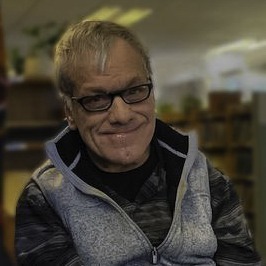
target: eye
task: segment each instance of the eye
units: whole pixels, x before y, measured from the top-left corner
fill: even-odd
[[[142,85],[141,86],[137,86],[137,87],[130,88],[126,91],[126,95],[133,95],[142,94],[145,90],[146,92],[147,86],[143,85]]]
[[[109,101],[109,97],[107,95],[103,94],[99,94],[99,95],[92,96],[88,96],[82,99],[84,100],[82,101],[83,105],[89,106],[97,104],[105,103],[105,102]]]

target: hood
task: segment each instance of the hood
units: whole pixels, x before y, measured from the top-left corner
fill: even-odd
[[[157,142],[161,152],[161,156],[167,170],[169,176],[177,176],[177,165],[180,165],[180,160],[184,161],[180,169],[178,169],[179,175],[183,172],[186,176],[194,161],[197,153],[197,142],[195,133],[192,132],[187,134],[179,132],[169,126],[163,122],[157,119],[156,122],[156,126],[153,139]],[[63,173],[64,176],[68,176],[75,185],[80,187],[84,186],[84,181],[80,180],[74,173],[73,170],[81,159],[82,152],[85,146],[77,130],[74,131],[67,127],[59,133],[55,138],[47,142],[45,146],[46,148],[47,155],[58,170]],[[176,178],[172,179],[176,181]]]

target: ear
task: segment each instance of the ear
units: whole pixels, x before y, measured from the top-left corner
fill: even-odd
[[[65,103],[64,105],[64,109],[66,117],[66,119],[68,123],[68,125],[71,130],[76,130],[77,128],[77,124],[76,126],[75,120],[73,116],[73,110],[68,106],[69,105]]]

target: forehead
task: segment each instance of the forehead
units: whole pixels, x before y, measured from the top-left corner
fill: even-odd
[[[116,68],[130,70],[130,69],[135,70],[139,70],[144,71],[144,63],[143,59],[140,54],[134,47],[124,40],[120,39],[116,39],[110,49],[107,56],[105,65],[104,70],[105,73]]]
[[[127,42],[121,39],[116,39],[114,41],[105,55],[99,58],[92,54],[88,54],[88,56],[80,58],[80,61],[78,62],[77,73],[79,77],[78,81],[82,83],[86,82],[92,82],[95,80],[108,80],[112,81],[116,80],[126,80],[131,78],[135,78],[139,77],[143,79],[147,76],[147,71],[145,70],[145,66],[144,61],[139,52]]]

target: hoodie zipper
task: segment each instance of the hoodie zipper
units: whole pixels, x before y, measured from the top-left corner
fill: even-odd
[[[158,261],[158,252],[156,247],[153,247],[152,254],[152,263],[153,265],[157,265]]]

